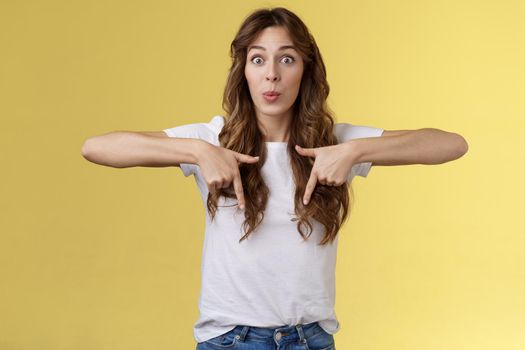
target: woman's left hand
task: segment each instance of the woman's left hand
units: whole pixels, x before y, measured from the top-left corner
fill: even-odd
[[[349,143],[343,143],[335,145],[313,148],[303,148],[298,145],[295,146],[296,151],[301,155],[315,158],[311,173],[306,187],[303,202],[305,205],[309,203],[311,196],[318,182],[324,185],[335,186],[340,186],[346,182],[356,159],[356,153],[352,149]]]

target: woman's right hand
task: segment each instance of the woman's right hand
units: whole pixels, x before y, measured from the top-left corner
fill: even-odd
[[[223,147],[207,143],[201,150],[198,155],[197,164],[200,168],[201,173],[208,187],[209,191],[215,191],[221,188],[228,188],[233,180],[233,186],[241,209],[245,209],[245,202],[241,178],[239,168],[239,163],[256,163],[259,159],[258,155],[255,157],[233,151]]]

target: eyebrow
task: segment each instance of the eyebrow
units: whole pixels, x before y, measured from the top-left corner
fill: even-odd
[[[292,45],[284,45],[279,48],[278,51],[281,51],[287,49],[292,49],[296,51],[297,51],[296,47]],[[248,52],[252,49],[260,49],[265,51],[267,49],[261,46],[255,45],[251,45],[253,46],[248,47]]]

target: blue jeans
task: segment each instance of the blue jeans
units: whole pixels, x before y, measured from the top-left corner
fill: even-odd
[[[197,344],[196,350],[218,350],[222,349],[243,350],[336,350],[333,335],[323,330],[317,322],[306,324],[301,324],[293,326],[286,326],[274,328],[265,328],[239,325],[228,332]]]

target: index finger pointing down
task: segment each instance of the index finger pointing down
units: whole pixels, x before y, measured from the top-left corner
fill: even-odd
[[[314,171],[312,171],[309,178],[308,182],[306,186],[305,193],[303,199],[303,204],[306,205],[309,203],[311,195],[313,192],[315,188],[317,181],[317,177]]]
[[[234,188],[238,201],[240,209],[244,210],[245,208],[245,201],[244,197],[243,190],[242,182],[240,177],[240,173],[237,173],[234,178],[233,182],[234,186]]]

